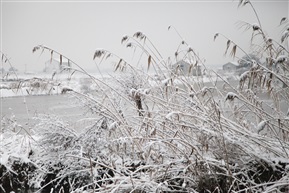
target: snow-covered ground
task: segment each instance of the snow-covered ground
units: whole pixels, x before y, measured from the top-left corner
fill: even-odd
[[[28,126],[32,127],[36,122],[34,118],[42,114],[56,116],[65,121],[69,123],[73,128],[77,128],[81,124],[87,124],[92,122],[90,121],[79,123],[77,120],[88,118],[91,117],[87,114],[85,109],[81,107],[73,97],[69,95],[42,95],[40,96],[26,96],[10,97],[6,97],[1,99],[1,114],[2,118],[4,117],[9,118],[17,122],[17,126],[24,126],[22,127]]]
[[[102,75],[94,73],[89,75],[76,73],[72,75],[68,73],[58,74],[51,74],[45,73],[35,74],[31,73],[27,74],[22,73],[17,75],[17,80],[14,75],[1,81],[0,86],[1,98],[6,97],[22,96],[35,95],[57,95],[70,90],[73,90],[77,92],[84,93],[92,92],[96,90],[96,86],[91,77],[104,81],[110,81],[110,79],[118,79],[118,76],[122,76],[122,74],[116,74],[110,75],[108,74]],[[221,81],[220,77],[215,75],[213,76],[191,77],[181,76],[172,78],[174,84],[178,85],[182,85],[186,81],[195,82],[193,83],[202,82],[206,83],[210,82]],[[150,86],[159,86],[160,81],[164,85],[168,83],[172,79],[168,79],[158,80],[153,77],[150,81]],[[231,75],[221,76],[225,80],[237,80],[238,77]]]
[[[79,74],[74,74],[72,77],[71,74],[55,74],[57,75],[48,74],[42,73],[44,74],[19,74],[17,80],[15,77],[8,79],[3,79],[0,85],[1,97],[27,96],[30,95],[55,95],[60,94],[69,90],[72,89],[78,92],[87,92],[95,88],[91,83],[91,81],[87,75]],[[102,77],[99,75],[95,74],[94,77]]]

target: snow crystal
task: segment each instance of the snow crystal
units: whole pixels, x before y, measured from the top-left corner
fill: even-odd
[[[1,165],[6,165],[7,161],[8,163],[9,155],[6,153],[8,152],[3,152],[5,153],[2,153],[0,161]]]
[[[264,129],[266,125],[266,121],[261,121],[257,126],[257,133],[260,133],[263,129],[264,131]]]
[[[134,97],[137,92],[137,90],[133,88],[131,90],[130,88],[129,95],[132,97]]]
[[[110,129],[108,130],[115,130],[119,125],[117,121],[113,122],[112,124],[110,124],[108,128]]]
[[[178,116],[180,112],[174,111],[171,112],[165,116],[167,120],[168,119],[171,119],[171,117],[177,115]]]
[[[169,78],[162,80],[162,86],[168,86],[168,85],[170,78]]]

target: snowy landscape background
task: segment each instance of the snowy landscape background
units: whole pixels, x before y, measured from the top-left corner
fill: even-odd
[[[282,1],[277,3],[242,0],[229,3],[235,8],[225,11],[219,7],[228,8],[228,2],[208,2],[204,4],[195,2],[168,3],[169,15],[166,22],[154,23],[149,18],[158,15],[155,11],[167,6],[164,2],[137,3],[127,2],[132,12],[143,9],[132,21],[138,21],[139,26],[150,29],[148,33],[135,29],[130,33],[135,24],[118,27],[119,31],[128,30],[128,35],[123,35],[113,43],[114,37],[109,29],[100,23],[110,21],[98,17],[99,35],[95,37],[100,45],[105,36],[112,38],[103,45],[112,46],[112,50],[96,47],[91,54],[80,46],[68,46],[64,37],[53,38],[39,34],[26,37],[29,42],[18,47],[11,40],[20,40],[24,36],[14,36],[20,31],[12,32],[20,26],[17,18],[24,12],[23,19],[41,11],[45,5],[48,10],[58,5],[52,18],[67,18],[66,22],[73,22],[75,17],[69,14],[60,17],[62,8],[69,4],[68,10],[82,10],[82,19],[76,19],[74,23],[88,21],[75,31],[84,30],[89,20],[84,19],[90,12],[92,8],[99,9],[107,6],[114,10],[120,10],[126,3],[112,2],[95,4],[74,2],[29,2],[15,2],[1,1],[1,17],[3,24],[1,52],[2,71],[0,88],[1,94],[0,192],[147,192],[197,192],[201,193],[224,192],[289,192],[289,81],[288,38],[289,34],[288,9],[288,2]],[[239,10],[244,10],[251,15],[236,23],[242,35],[236,34],[232,37],[221,31],[211,34],[211,42],[188,41],[194,39],[207,39],[201,21],[195,22],[199,31],[194,36],[190,24],[179,18],[191,5],[193,10],[198,8],[197,17],[208,9],[211,14],[223,12],[225,18]],[[74,35],[66,32],[74,44],[85,41],[91,34]],[[152,11],[143,22],[139,15],[148,10]],[[40,43],[36,41],[60,42],[53,44],[54,48]],[[28,45],[31,55],[22,53],[14,57]],[[172,4],[183,9],[172,15]],[[118,19],[131,17],[130,13],[124,12]],[[175,37],[168,40],[163,30]],[[27,28],[37,30],[45,21],[36,26]],[[223,44],[217,49],[212,49],[213,44]],[[221,20],[218,27],[229,24]],[[115,48],[120,44],[125,52]],[[88,9],[88,5],[95,5],[99,6]],[[178,23],[185,22],[185,29]],[[159,33],[157,28],[165,26]],[[165,25],[167,21],[176,24]],[[220,55],[221,59],[215,59],[216,55]],[[24,65],[22,59],[30,63]],[[276,21],[273,30],[272,21]],[[224,31],[229,27],[220,27]],[[281,8],[276,11],[274,6]],[[31,20],[31,24],[38,20]]]

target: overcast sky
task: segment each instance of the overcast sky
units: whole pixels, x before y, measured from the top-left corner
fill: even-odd
[[[133,50],[126,48],[120,42],[122,37],[127,34],[132,36],[137,31],[141,31],[146,34],[162,54],[164,58],[173,57],[178,45],[182,41],[173,30],[168,31],[168,26],[173,25],[187,42],[200,54],[201,58],[206,59],[206,64],[211,65],[222,64],[233,59],[223,56],[227,42],[221,38],[214,42],[213,37],[216,32],[223,33],[247,50],[250,40],[251,31],[245,32],[237,27],[236,22],[241,20],[250,23],[258,23],[250,6],[238,8],[238,1],[153,1],[134,2],[130,1],[49,1],[25,1],[1,0],[1,51],[8,55],[13,65],[20,70],[24,70],[26,65],[28,71],[42,71],[45,61],[50,60],[48,55],[39,56],[40,52],[32,54],[32,48],[39,44],[44,44],[62,53],[87,69],[95,69],[95,63],[92,59],[94,52],[97,48],[104,48],[128,60],[132,58]],[[282,17],[288,17],[288,0],[278,1],[252,1],[258,13],[264,29],[270,36],[279,40],[282,28],[278,26]],[[105,70],[110,64],[104,64],[100,67]]]

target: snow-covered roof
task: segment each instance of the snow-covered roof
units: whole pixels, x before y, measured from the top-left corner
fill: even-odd
[[[239,66],[239,63],[235,61],[231,61],[231,62],[226,63],[222,66],[230,65]]]
[[[230,63],[234,64],[234,65],[238,66],[240,64],[236,61],[231,61]]]
[[[189,62],[182,60],[179,61],[172,65],[174,66],[181,65],[181,64],[186,65],[190,65]]]
[[[59,57],[57,58],[52,58],[52,60],[57,62],[60,63],[60,58]],[[68,59],[62,57],[62,63],[68,63]],[[49,62],[50,64],[51,59],[50,59],[46,62]]]

